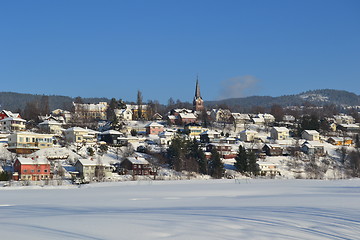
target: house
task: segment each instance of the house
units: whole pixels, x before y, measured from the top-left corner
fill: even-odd
[[[337,129],[342,131],[349,132],[353,132],[355,133],[360,132],[360,128],[359,125],[355,124],[341,124],[337,126]]]
[[[290,115],[284,115],[283,118],[283,122],[290,123],[294,123],[296,119],[295,118],[294,116]]]
[[[119,120],[130,121],[133,119],[133,112],[127,104],[127,108],[123,109],[114,109],[115,114],[116,116]]]
[[[355,121],[354,117],[353,117],[349,115],[343,114],[339,114],[341,115],[335,115],[334,118],[336,123],[339,124],[354,124],[355,122]]]
[[[98,132],[95,131],[90,129],[78,127],[71,127],[73,128],[69,128],[64,131],[65,140],[68,142],[81,143],[93,143],[97,141],[97,136]]]
[[[353,144],[353,139],[349,137],[331,137],[326,141],[333,145],[340,146],[349,146]]]
[[[200,135],[203,131],[202,126],[200,124],[194,123],[190,123],[186,124],[184,128],[185,132],[187,132],[189,136],[193,137],[197,137],[200,136]]]
[[[251,123],[251,119],[249,115],[247,114],[235,113],[230,114],[232,115],[230,119],[230,121],[234,124],[238,126],[245,124]]]
[[[83,158],[85,159],[80,159],[76,161],[75,165],[74,165],[76,170],[79,174],[79,177],[84,179],[86,181],[100,180],[112,178],[114,167],[108,162],[101,159]]]
[[[20,180],[25,181],[23,180],[36,181],[50,179],[51,175],[50,170],[50,163],[46,158],[42,158],[36,157],[32,158],[18,157],[15,161],[14,166],[14,170],[13,179],[16,180]]]
[[[26,121],[26,120],[16,117],[8,117],[1,120],[0,121],[1,131],[3,132],[7,132],[24,131],[26,127],[25,125]]]
[[[41,134],[29,132],[16,132],[8,136],[8,150],[19,154],[29,154],[43,148],[49,148],[53,147],[53,135],[51,134]]]
[[[319,132],[318,132],[315,130],[304,130],[302,133],[302,138],[310,141],[319,141],[320,139],[320,137]]]
[[[159,121],[163,119],[163,116],[159,113],[155,113],[152,117],[152,119]]]
[[[265,144],[262,149],[266,154],[266,155],[271,156],[281,156],[283,153],[283,147],[277,144]]]
[[[120,169],[122,174],[137,175],[148,175],[153,174],[151,170],[150,164],[148,161],[141,157],[129,157],[125,159],[120,163]]]
[[[107,116],[106,112],[108,107],[108,103],[106,102],[100,102],[97,104],[93,104],[73,103],[75,114],[79,119],[87,119],[106,120]]]
[[[265,124],[265,119],[261,117],[252,117],[251,120],[253,124],[260,126],[264,126]]]
[[[52,133],[57,135],[61,135],[63,130],[62,125],[62,124],[56,121],[52,120],[46,120],[38,124],[39,129],[43,131],[48,133]]]
[[[300,150],[306,154],[314,154],[322,156],[325,154],[324,147],[324,145],[316,141],[305,141],[301,146]]]
[[[176,120],[176,124],[179,125],[185,125],[191,123],[195,123],[197,122],[197,118],[194,113],[179,113],[179,114]]]
[[[108,144],[115,144],[113,145],[121,144],[122,146],[123,141],[121,141],[121,139],[123,136],[123,134],[121,132],[113,130],[109,130],[104,132],[99,133],[99,140],[102,141],[106,142]]]
[[[147,136],[148,135],[158,135],[162,132],[164,131],[164,126],[160,124],[155,122],[152,122],[150,123],[145,126]]]
[[[270,176],[275,177],[273,176],[281,175],[277,165],[273,163],[268,162],[258,161],[257,163],[259,167],[260,171],[260,175],[263,176]]]
[[[230,110],[228,109],[223,109],[219,108],[221,109],[213,109],[210,114],[210,117],[213,121],[225,123],[230,123],[232,115]]]
[[[133,114],[132,113],[132,118],[135,119],[139,119],[140,116],[140,114],[142,119],[147,119],[148,117],[148,105],[127,104],[127,108],[131,110]],[[141,111],[141,115],[140,113]]]
[[[211,130],[207,130],[201,133],[200,134],[200,141],[204,143],[208,143],[220,138],[221,136],[221,134],[219,132]]]
[[[264,119],[265,123],[267,124],[275,122],[275,117],[271,114],[266,113],[262,114],[257,114],[257,117],[260,118]]]
[[[7,118],[21,118],[20,114],[18,113],[12,113],[11,111],[3,110],[0,113],[0,120]]]
[[[159,140],[160,145],[170,145],[172,140],[176,134],[176,131],[167,130],[159,134]]]
[[[271,128],[270,132],[270,136],[272,139],[279,140],[284,140],[289,138],[289,130],[287,128],[283,127],[274,127],[272,128]]]
[[[246,142],[250,142],[254,141],[258,134],[258,132],[251,130],[244,130],[240,132],[240,140]]]
[[[222,158],[226,158],[226,156],[231,155],[232,155],[232,146],[229,144],[215,143],[211,143],[206,145],[206,150],[207,152],[211,152],[214,148],[219,153]]]

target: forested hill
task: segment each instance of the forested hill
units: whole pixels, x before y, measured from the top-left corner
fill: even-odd
[[[360,96],[350,92],[341,90],[325,89],[321,90],[314,90],[305,92],[295,95],[286,95],[277,97],[263,96],[254,96],[242,98],[235,98],[227,99],[216,101],[207,101],[205,105],[211,106],[222,105],[226,105],[232,107],[237,106],[247,108],[257,106],[266,107],[270,107],[275,104],[283,106],[288,106],[301,105],[306,102],[310,103],[314,105],[325,105],[334,104],[340,106],[360,106]]]
[[[360,96],[350,92],[340,90],[325,89],[321,90],[316,90],[304,92],[296,95],[286,95],[277,97],[263,96],[254,96],[243,98],[235,98],[216,101],[206,101],[205,105],[209,107],[214,107],[224,105],[231,107],[235,107],[236,106],[244,108],[250,108],[255,106],[270,107],[275,104],[283,106],[288,106],[301,105],[308,102],[314,105],[319,105],[334,104],[340,106],[360,106]],[[41,98],[45,95],[39,95],[19,93],[9,92],[0,92],[0,110],[4,109],[14,111],[23,110],[28,102],[32,102],[36,101],[41,103]],[[49,108],[52,110],[59,108],[67,110],[71,110],[72,103],[76,99],[71,97],[55,95],[48,95],[49,101]],[[106,98],[82,98],[83,103],[97,103],[103,101],[110,102],[111,95]]]
[[[0,110],[4,109],[7,110],[14,111],[23,110],[28,102],[33,102],[38,101],[41,105],[41,98],[45,95],[26,94],[22,93],[6,92],[0,92]],[[52,95],[48,95],[49,101],[49,106],[50,110],[58,109],[59,108],[67,110],[71,110],[72,102],[76,99],[71,97],[66,96]],[[101,101],[110,101],[106,98],[82,98],[84,103],[97,103]]]

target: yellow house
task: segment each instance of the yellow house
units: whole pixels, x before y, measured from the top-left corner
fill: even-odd
[[[8,138],[8,149],[9,151],[21,154],[29,154],[36,151],[40,149],[53,147],[53,135],[51,134],[41,134],[29,132],[18,132],[11,134]]]
[[[330,137],[327,141],[333,145],[340,146],[349,146],[353,144],[353,139],[352,139],[348,137]]]
[[[185,126],[184,128],[187,133],[188,131],[188,135],[191,136],[199,137],[202,132],[204,131],[201,125],[195,123],[191,123],[186,125]]]

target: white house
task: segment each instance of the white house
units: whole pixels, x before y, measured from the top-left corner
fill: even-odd
[[[319,132],[318,132],[315,130],[304,130],[302,133],[302,138],[310,141],[319,141],[320,139],[320,137]]]
[[[10,117],[0,120],[1,127],[1,131],[4,132],[10,132],[21,131],[25,130],[26,125],[25,127],[26,120],[16,117]]]
[[[98,132],[95,131],[90,129],[86,129],[79,127],[71,127],[73,128],[66,129],[64,132],[65,140],[68,142],[82,143],[84,142],[89,143],[93,143],[97,141],[97,136]]]
[[[58,135],[61,135],[62,133],[62,124],[56,121],[50,120],[46,120],[38,124],[40,129],[46,132],[51,133]]]
[[[270,131],[270,137],[275,140],[284,140],[288,138],[289,138],[289,130],[287,128],[283,127],[273,127]]]
[[[99,159],[95,159],[89,158],[91,159],[79,159],[75,164],[75,168],[77,172],[78,170],[80,177],[81,177],[85,179],[85,181],[91,181],[96,179],[99,180],[108,179],[112,177],[112,173],[114,169],[114,168],[109,162]]]
[[[254,141],[254,140],[257,136],[258,132],[251,130],[245,130],[240,132],[240,140],[246,142]]]
[[[114,109],[115,114],[118,119],[127,121],[131,121],[133,118],[133,113],[130,107],[129,108],[127,104],[127,108],[123,109]]]

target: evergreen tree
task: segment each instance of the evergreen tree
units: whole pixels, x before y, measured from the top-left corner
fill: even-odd
[[[197,167],[196,172],[198,172],[202,174],[207,174],[207,161],[204,153],[200,146],[195,138],[194,137],[193,141],[187,141],[188,143],[188,149],[189,153],[188,156],[189,159],[193,159],[196,163]]]
[[[235,165],[236,170],[242,173],[243,173],[247,172],[248,168],[248,155],[244,147],[243,146],[239,146],[238,152],[236,157],[235,158],[236,161],[234,165]]]
[[[219,179],[223,177],[224,171],[224,166],[220,158],[220,154],[215,150],[217,149],[213,149],[211,152],[211,156],[209,166],[210,175],[214,178],[215,178]]]
[[[251,152],[249,153],[248,154],[248,172],[255,176],[257,176],[258,175],[260,171],[259,166],[256,162],[257,160],[255,153]]]
[[[168,162],[171,168],[172,167],[174,170],[179,171],[184,170],[184,160],[185,156],[184,152],[185,146],[185,142],[183,138],[176,136],[172,141],[167,151]]]

